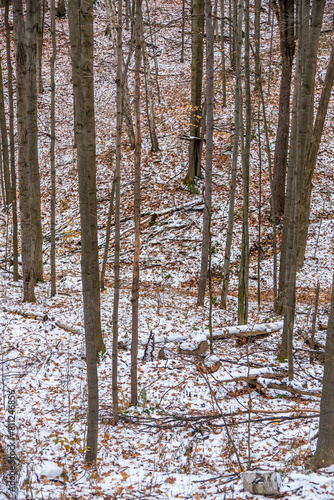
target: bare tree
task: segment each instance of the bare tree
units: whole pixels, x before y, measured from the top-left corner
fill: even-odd
[[[295,48],[294,31],[295,27],[294,12],[294,0],[279,0],[279,23],[282,67],[281,76],[280,91],[279,110],[275,150],[273,173],[273,188],[275,212],[276,218],[281,218],[284,212],[285,188],[285,182],[287,161],[288,149],[289,127],[290,101],[291,88],[292,68],[294,58]]]
[[[5,198],[4,202],[8,209],[11,203],[12,199],[12,193],[10,176],[9,155],[8,141],[6,120],[5,109],[4,97],[3,84],[2,69],[1,54],[0,56],[0,122],[2,145],[3,168],[5,191]]]
[[[114,294],[113,317],[113,336],[112,359],[112,388],[113,410],[113,422],[115,426],[118,422],[119,417],[118,394],[118,389],[117,385],[118,375],[118,329],[119,307],[120,281],[120,178],[122,130],[122,113],[123,91],[122,80],[123,74],[122,70],[123,64],[122,35],[122,0],[118,0],[117,37],[117,64],[116,87],[116,164],[114,177],[115,193],[115,233],[114,256]]]
[[[15,155],[14,130],[14,114],[13,91],[13,79],[11,55],[11,41],[9,21],[9,0],[5,0],[5,18],[6,40],[7,71],[8,79],[8,91],[9,113],[9,126],[10,148],[10,161],[12,196],[12,207],[13,229],[13,277],[14,281],[18,281],[18,232],[17,209],[17,201],[16,197],[17,181],[16,176]]]
[[[211,232],[210,228],[212,205],[212,166],[213,144],[213,128],[214,124],[213,117],[214,99],[213,95],[214,87],[214,62],[213,41],[214,43],[212,20],[212,9],[211,0],[205,0],[206,45],[206,77],[207,81],[206,86],[207,127],[206,134],[206,157],[205,180],[204,205],[203,220],[202,250],[201,259],[201,267],[197,303],[199,305],[204,305],[205,292],[208,273],[208,258],[210,250]]]
[[[301,267],[304,260],[309,222],[310,207],[311,203],[312,181],[323,130],[328,108],[329,101],[334,80],[334,43],[333,45],[330,60],[327,69],[325,79],[319,102],[316,118],[311,136],[305,161],[305,169],[301,193],[301,205],[298,231],[297,267]]]
[[[331,300],[331,306],[327,330],[327,338],[326,343],[322,395],[320,409],[320,416],[319,433],[316,450],[314,455],[310,461],[310,465],[315,468],[321,468],[331,466],[334,462],[334,399],[333,395],[334,377],[334,275],[333,280]]]
[[[223,101],[222,106],[226,107],[226,75],[225,52],[225,0],[220,0],[220,14],[221,20],[220,24],[221,28],[221,51],[222,81]]]
[[[123,112],[124,116],[125,124],[127,128],[128,136],[131,148],[134,149],[135,147],[135,138],[131,107],[129,92],[126,74],[126,65],[124,61],[123,48],[122,49],[122,73],[124,73],[123,90]],[[107,17],[110,28],[110,32],[112,40],[113,45],[115,49],[115,57],[117,61],[117,51],[118,47],[117,36],[117,28],[116,11],[115,0],[105,0]],[[132,48],[132,44],[131,44],[129,57],[131,54]]]
[[[51,233],[51,249],[50,256],[51,278],[51,296],[56,295],[56,243],[55,238],[56,234],[56,218],[55,214],[56,204],[56,178],[55,155],[55,72],[56,50],[56,40],[55,17],[55,0],[51,0],[50,10],[51,8],[51,27],[52,49],[52,53],[50,62],[51,82],[51,145],[50,149],[51,175],[51,211],[50,215]]]
[[[23,282],[23,301],[34,302],[35,300],[34,288],[35,284],[35,278],[33,262],[33,247],[34,243],[33,238],[30,206],[31,202],[30,191],[31,193],[31,179],[28,158],[27,124],[26,65],[25,31],[22,4],[22,0],[13,0],[13,17],[15,48],[16,74],[16,93],[18,133],[18,163],[19,185],[19,199],[21,230],[22,260]]]
[[[248,317],[248,292],[249,270],[249,239],[248,220],[249,198],[249,173],[251,130],[251,101],[250,78],[250,60],[249,17],[249,0],[245,0],[245,50],[244,55],[245,77],[245,94],[246,114],[245,145],[243,138],[243,125],[241,120],[242,168],[243,194],[243,207],[242,242],[239,280],[238,295],[238,323],[243,324],[247,323]],[[242,106],[241,108],[241,117],[242,115]]]
[[[226,304],[229,284],[230,268],[230,260],[232,243],[234,220],[235,195],[236,191],[237,169],[240,135],[240,128],[241,117],[240,115],[242,94],[241,85],[241,59],[242,37],[243,0],[241,0],[239,7],[239,17],[234,16],[234,31],[236,31],[236,52],[235,56],[236,72],[235,97],[234,104],[234,120],[235,128],[232,159],[232,170],[230,194],[228,224],[223,267],[223,283],[221,295],[221,308],[226,308]]]
[[[93,75],[93,0],[88,1],[80,0],[70,0],[68,7],[72,66],[72,74],[75,109],[75,131],[77,147],[77,155],[79,186],[79,194],[81,229],[81,245],[82,249],[81,264],[84,310],[87,373],[88,379],[88,419],[86,460],[90,466],[96,461],[97,453],[98,421],[98,394],[97,353],[105,350],[101,332],[100,308],[99,270],[97,235],[96,167],[95,154],[94,88]]]
[[[134,254],[133,270],[132,293],[132,332],[131,355],[131,405],[136,406],[138,402],[137,364],[138,350],[138,326],[139,304],[139,267],[140,245],[140,181],[141,159],[141,137],[140,114],[140,76],[142,49],[142,0],[136,0],[135,23],[135,93],[134,97],[136,141],[135,154],[135,171],[134,194],[134,213],[135,231]]]
[[[151,148],[153,152],[159,151],[159,147],[158,140],[156,132],[156,128],[154,106],[154,100],[151,81],[151,73],[146,44],[144,37],[144,30],[142,25],[142,49],[144,72],[145,87],[146,101],[146,112],[148,121],[151,143]]]
[[[186,182],[193,182],[196,177],[200,177],[201,173],[201,156],[202,144],[200,138],[201,114],[202,83],[203,75],[203,50],[204,28],[204,0],[192,0],[191,8],[192,20],[192,50],[191,73],[191,102],[190,125],[189,164],[186,178]]]
[[[34,281],[43,280],[43,258],[42,247],[43,241],[41,221],[41,203],[40,182],[38,152],[38,136],[37,113],[37,76],[36,57],[37,35],[37,22],[38,0],[27,0],[26,9],[26,27],[25,31],[26,51],[26,91],[27,133],[28,161],[30,172],[30,195],[31,201],[30,208],[31,228],[33,236],[32,238],[33,244],[32,259],[34,270]]]

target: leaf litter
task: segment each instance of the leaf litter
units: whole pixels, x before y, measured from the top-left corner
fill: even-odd
[[[332,157],[334,152],[333,122],[328,120],[316,174],[306,261],[298,276],[298,304],[294,349],[296,373],[293,383],[288,382],[286,364],[277,360],[280,335],[270,301],[272,285],[272,261],[268,173],[264,171],[261,274],[261,310],[257,310],[256,295],[257,279],[250,279],[250,327],[267,324],[272,332],[248,342],[237,337],[237,289],[241,234],[241,184],[238,180],[231,273],[230,293],[226,311],[219,309],[220,284],[227,224],[231,145],[233,138],[233,78],[228,78],[228,110],[215,109],[214,212],[212,223],[212,256],[214,303],[213,312],[213,333],[225,333],[225,338],[214,341],[214,359],[179,354],[179,345],[184,341],[193,346],[208,336],[208,298],[205,307],[195,306],[199,272],[204,180],[198,180],[192,191],[183,184],[187,166],[187,143],[180,137],[189,129],[189,63],[179,63],[181,2],[156,2],[152,8],[155,42],[159,50],[161,103],[155,102],[160,151],[151,154],[146,123],[143,119],[141,267],[139,374],[139,406],[129,408],[130,390],[131,288],[133,241],[133,152],[128,148],[125,131],[122,167],[122,222],[119,372],[120,424],[112,426],[111,373],[113,287],[113,250],[111,242],[105,289],[101,295],[102,326],[107,352],[99,364],[100,417],[98,459],[95,470],[87,470],[84,463],[87,401],[84,331],[80,270],[80,229],[77,186],[76,153],[73,142],[71,73],[66,20],[58,20],[57,83],[57,296],[49,298],[49,145],[48,141],[50,96],[48,63],[51,49],[48,32],[45,37],[43,73],[44,93],[39,96],[40,152],[45,268],[45,282],[36,286],[36,304],[23,304],[21,285],[12,283],[5,254],[6,216],[1,212],[1,267],[0,274],[1,395],[0,444],[7,445],[8,390],[16,390],[16,441],[18,498],[54,499],[119,498],[130,499],[141,498],[248,499],[254,497],[242,489],[240,464],[246,469],[281,471],[283,477],[282,498],[297,499],[332,498],[334,494],[334,467],[310,474],[304,466],[315,449],[323,368],[317,358],[312,365],[304,334],[310,335],[316,284],[319,279],[321,289],[315,340],[324,347],[332,277],[334,228]],[[97,141],[97,171],[99,240],[102,259],[106,221],[115,160],[115,100],[113,47],[104,33],[106,22],[102,2],[95,6],[95,86]],[[258,160],[254,151],[251,166],[251,242],[254,246],[250,275],[256,278]],[[270,123],[277,123],[279,61],[273,61],[272,89],[266,100]],[[0,500],[8,497],[4,454],[1,454]],[[329,55],[328,34],[323,36],[319,74],[324,70]],[[155,341],[152,363],[143,361],[145,346],[152,331]],[[263,67],[268,59],[270,32],[261,34]],[[217,102],[221,98],[220,77],[216,71]],[[328,2],[324,22],[329,24],[332,2]],[[190,55],[190,36],[186,32],[186,54]],[[274,34],[274,44],[279,47],[278,33]],[[328,116],[334,115],[331,101]],[[170,24],[171,10],[176,22]],[[165,351],[159,360],[161,346]]]

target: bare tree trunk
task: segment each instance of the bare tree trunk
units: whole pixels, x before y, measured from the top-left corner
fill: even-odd
[[[246,109],[246,123],[245,146],[243,151],[242,160],[243,201],[243,216],[242,245],[239,280],[238,295],[238,324],[247,324],[248,318],[248,293],[249,271],[249,239],[248,220],[249,198],[249,170],[250,152],[251,130],[251,106],[250,83],[250,67],[249,52],[250,48],[249,31],[249,0],[245,0],[245,53],[244,57],[245,71],[245,87]],[[243,138],[243,130],[242,135]]]
[[[72,68],[73,89],[75,104],[75,131],[77,146],[77,155],[79,186],[79,194],[81,229],[81,244],[82,248],[81,265],[83,293],[88,385],[88,418],[86,462],[89,466],[95,463],[97,456],[98,422],[98,394],[97,353],[105,350],[101,332],[100,309],[99,270],[97,235],[96,169],[95,156],[94,86],[93,77],[93,0],[69,0],[69,20]]]
[[[211,238],[210,237],[211,232],[210,227],[212,205],[212,166],[213,144],[213,133],[214,121],[213,117],[214,99],[213,93],[214,91],[214,64],[213,41],[214,43],[212,20],[212,11],[211,0],[205,0],[206,41],[206,52],[207,56],[206,63],[206,77],[207,75],[206,92],[207,122],[206,141],[206,157],[205,180],[204,206],[203,221],[202,249],[201,262],[201,266],[198,295],[197,304],[203,306],[204,302],[207,277],[208,273],[208,258],[210,249],[209,247]]]
[[[23,290],[23,301],[35,302],[34,288],[35,282],[34,269],[32,255],[32,228],[30,206],[30,192],[31,180],[28,159],[27,125],[26,64],[25,32],[22,5],[22,0],[13,0],[13,17],[15,48],[16,72],[16,92],[17,112],[18,134],[18,158],[19,190],[20,194],[19,198],[21,230],[22,254]]]
[[[118,377],[118,330],[119,308],[120,280],[120,177],[122,130],[122,114],[123,90],[122,79],[123,73],[122,69],[123,65],[122,34],[122,0],[118,0],[117,42],[117,67],[116,90],[116,108],[117,112],[116,131],[116,158],[115,177],[114,181],[115,185],[115,235],[114,258],[114,296],[113,319],[113,336],[112,359],[112,389],[113,411],[113,422],[115,426],[118,422],[119,416],[118,389],[117,385]]]
[[[52,49],[52,54],[50,62],[51,82],[51,149],[50,153],[51,167],[51,214],[50,218],[51,228],[51,249],[50,256],[51,278],[51,298],[56,294],[56,243],[55,238],[56,234],[56,218],[55,214],[56,202],[56,177],[55,154],[55,72],[56,50],[56,41],[55,18],[55,0],[51,0],[51,27]]]
[[[317,156],[320,144],[327,112],[329,101],[334,80],[334,43],[332,50],[320,99],[316,118],[309,144],[304,166],[305,172],[301,192],[301,205],[299,222],[298,227],[298,242],[297,267],[301,267],[304,260],[309,222],[312,186],[312,180],[316,164]]]
[[[144,71],[145,86],[146,98],[146,107],[151,143],[151,151],[155,152],[159,151],[159,146],[156,131],[153,95],[151,81],[151,74],[149,62],[147,53],[146,44],[144,37],[144,31],[142,26],[142,48]]]
[[[327,333],[323,382],[322,395],[320,409],[320,416],[319,433],[316,450],[314,456],[310,461],[310,465],[315,468],[322,468],[330,466],[334,463],[334,399],[333,395],[334,377],[334,275],[333,278],[330,313],[328,322]]]
[[[136,139],[135,158],[134,206],[134,212],[135,234],[132,291],[132,332],[131,355],[131,405],[136,406],[138,402],[137,362],[138,352],[138,325],[139,303],[139,268],[140,246],[140,180],[141,158],[141,137],[140,114],[140,78],[141,60],[143,39],[142,38],[142,0],[136,0],[135,35],[136,39],[135,46],[135,95],[134,95]]]
[[[152,28],[152,23],[151,23],[149,7],[148,0],[146,0],[146,9],[149,28],[151,42],[152,48],[153,56],[155,71],[155,77],[156,85],[158,100],[159,104],[161,101],[160,92],[159,79],[159,75],[158,64],[155,45],[153,37]],[[143,41],[144,39],[144,29],[143,31]]]
[[[235,62],[236,62],[236,74],[235,97],[234,119],[235,129],[233,150],[232,163],[232,173],[230,193],[229,212],[228,225],[223,270],[223,283],[221,295],[221,308],[226,309],[226,303],[229,285],[230,265],[230,261],[233,231],[235,198],[237,173],[238,154],[240,135],[240,122],[241,118],[240,114],[241,104],[241,59],[242,37],[243,2],[243,0],[240,0],[239,19],[235,20],[234,27],[237,28],[236,40],[237,42]]]
[[[0,137],[0,175],[1,187],[1,191],[3,206],[4,211],[6,208],[6,196],[4,183],[3,166],[3,161],[1,152],[1,148],[2,144],[1,143],[1,134]]]
[[[182,0],[182,20],[181,39],[181,52],[180,63],[183,63],[184,61],[184,55],[185,37],[185,0]]]
[[[281,218],[284,213],[285,189],[285,184],[288,149],[289,127],[290,101],[292,69],[295,49],[294,32],[294,0],[280,0],[279,5],[280,9],[279,20],[282,67],[280,90],[279,112],[276,139],[273,174],[273,189],[275,212],[277,220]]]
[[[11,177],[12,197],[12,207],[13,229],[13,277],[14,281],[18,281],[18,232],[17,209],[16,190],[17,184],[16,179],[15,156],[14,127],[14,115],[13,92],[13,83],[11,53],[11,40],[8,16],[9,12],[9,2],[5,1],[5,17],[6,39],[7,70],[8,80],[8,90],[9,112],[9,126],[10,148]]]
[[[304,42],[303,9],[298,9],[298,48],[294,95],[292,124],[288,178],[287,195],[284,220],[286,224],[286,231],[284,235],[285,253],[285,267],[279,272],[284,272],[285,281],[284,282],[285,299],[284,316],[284,322],[279,357],[282,360],[287,358],[289,363],[289,379],[293,380],[293,357],[292,353],[293,343],[293,335],[295,315],[295,310],[296,266],[296,234],[298,218],[299,202],[299,185],[301,177],[301,123],[301,83],[303,75],[304,52],[305,48]]]
[[[102,291],[105,287],[104,284],[106,267],[108,254],[109,245],[110,239],[111,221],[114,201],[115,191],[116,175],[116,171],[115,171],[112,184],[111,197],[110,199],[108,215],[106,231],[106,238],[104,251],[102,264],[101,268],[100,285]]]
[[[43,41],[44,29],[45,7],[45,0],[38,0],[37,17],[37,43],[36,66],[36,75],[37,93],[43,93],[42,70],[42,59]]]
[[[268,22],[271,26],[271,33],[270,44],[269,59],[268,78],[268,96],[270,93],[271,77],[272,57],[273,40],[274,24],[274,20],[275,16],[274,15],[274,11],[271,16],[271,0],[269,2],[270,9],[269,7]]]
[[[9,156],[8,140],[7,131],[5,109],[3,86],[2,68],[1,55],[0,56],[0,123],[2,144],[3,166],[4,179],[5,189],[5,198],[4,203],[7,207],[7,211],[12,201],[12,191],[10,179]],[[1,155],[1,149],[0,152]]]
[[[195,177],[201,177],[201,143],[200,139],[201,109],[202,86],[203,70],[203,50],[204,28],[204,0],[192,0],[192,51],[191,74],[191,102],[190,125],[189,165],[185,182],[193,182]]]
[[[260,118],[260,110],[261,106],[259,100],[258,107],[258,132],[259,154],[259,186],[258,209],[258,252],[257,273],[257,277],[258,281],[257,286],[257,291],[258,309],[260,312],[261,306],[261,230],[262,208],[262,162],[261,141]]]
[[[123,108],[124,118],[128,134],[131,149],[135,149],[135,138],[133,122],[132,117],[130,100],[127,80],[126,75],[124,75],[123,90]],[[106,0],[106,9],[108,21],[110,26],[112,41],[115,48],[115,57],[117,60],[117,32],[116,13],[115,0]],[[126,72],[125,71],[125,66],[123,54],[122,50],[122,73]]]
[[[27,0],[26,23],[26,66],[27,122],[28,162],[30,168],[31,188],[30,196],[31,200],[30,212],[32,236],[32,257],[34,269],[34,281],[43,280],[43,257],[42,248],[43,240],[41,222],[41,204],[40,181],[38,155],[38,136],[37,113],[37,88],[36,67],[37,23],[38,0]]]
[[[225,39],[224,41],[225,35],[225,0],[220,0],[221,25],[221,54],[222,76],[222,81],[223,101],[222,106],[226,108],[226,101],[227,97],[226,92],[226,75],[225,52]]]

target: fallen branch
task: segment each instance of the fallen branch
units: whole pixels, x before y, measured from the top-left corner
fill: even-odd
[[[47,314],[43,315],[37,313],[37,314],[30,312],[23,311],[18,309],[12,310],[3,307],[3,311],[12,314],[17,314],[27,319],[35,320],[44,322],[49,320],[49,318]],[[81,335],[83,334],[83,330],[76,329],[65,324],[60,321],[56,320],[50,320],[50,321],[60,328],[71,333]]]

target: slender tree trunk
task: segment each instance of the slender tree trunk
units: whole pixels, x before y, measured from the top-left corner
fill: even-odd
[[[26,82],[26,56],[25,37],[24,20],[22,6],[22,0],[13,0],[13,17],[15,48],[16,74],[16,92],[17,112],[18,134],[18,158],[19,190],[20,194],[19,199],[21,230],[22,258],[23,286],[23,300],[29,302],[35,302],[35,297],[34,292],[35,280],[32,256],[32,228],[30,206],[30,192],[31,180],[28,159],[27,125]]]
[[[189,165],[185,182],[193,182],[195,177],[201,177],[201,143],[200,139],[201,111],[202,86],[203,70],[203,50],[204,28],[204,0],[192,0],[192,50],[191,73],[191,102],[190,125]]]
[[[115,193],[115,177],[116,173],[115,171],[112,184],[111,197],[110,199],[108,215],[106,233],[106,238],[104,251],[102,264],[101,269],[101,274],[100,278],[101,286],[102,291],[105,287],[104,282],[105,278],[105,274],[107,262],[108,252],[110,239],[111,221],[114,201]]]
[[[248,220],[249,198],[249,170],[250,152],[251,130],[251,106],[250,83],[250,65],[249,52],[250,48],[249,31],[249,0],[245,0],[245,53],[244,57],[245,71],[245,87],[246,109],[246,116],[245,145],[242,157],[242,170],[243,192],[243,217],[242,240],[242,245],[239,280],[238,295],[238,324],[247,324],[248,318],[248,292],[249,270],[249,239]]]
[[[207,75],[206,92],[207,122],[206,141],[206,157],[205,180],[204,206],[203,221],[202,249],[201,262],[201,268],[197,304],[204,306],[204,301],[207,277],[208,273],[208,263],[210,239],[211,229],[210,230],[212,195],[212,166],[213,144],[213,130],[214,124],[213,117],[214,99],[213,95],[214,87],[214,64],[213,41],[214,43],[212,20],[212,9],[211,0],[205,0],[206,41],[206,77]]]
[[[10,179],[9,153],[6,121],[5,108],[3,86],[2,68],[1,55],[0,56],[0,123],[2,144],[3,166],[4,179],[5,189],[5,198],[4,202],[8,210],[12,200],[12,191]]]
[[[131,356],[131,405],[136,406],[138,402],[137,362],[138,352],[138,326],[139,304],[139,267],[140,245],[140,180],[141,158],[141,137],[140,114],[140,78],[141,60],[143,39],[142,38],[142,0],[136,0],[135,37],[136,37],[135,48],[135,93],[134,97],[136,138],[135,159],[134,205],[135,240],[134,245],[133,279],[132,284],[132,333]]]
[[[132,116],[130,100],[128,85],[127,81],[126,74],[124,75],[123,90],[123,110],[125,123],[127,130],[131,149],[135,149],[135,137]],[[106,0],[106,9],[108,21],[110,26],[112,41],[115,48],[115,57],[117,60],[117,34],[116,9],[114,0]],[[122,73],[126,73],[125,70],[125,66],[123,52],[122,53]]]
[[[119,416],[118,389],[117,385],[118,377],[118,330],[119,308],[120,280],[120,177],[122,130],[122,114],[123,90],[122,79],[123,73],[122,69],[123,65],[122,34],[122,0],[118,0],[117,40],[117,67],[116,90],[116,109],[117,113],[116,128],[116,158],[115,177],[114,181],[115,185],[115,236],[114,259],[114,296],[113,319],[113,336],[112,359],[112,388],[113,410],[113,422],[115,426],[118,422]]]
[[[151,143],[151,151],[155,152],[159,151],[159,146],[156,131],[153,95],[151,81],[151,74],[149,62],[147,53],[146,44],[144,37],[144,31],[142,26],[142,50],[144,70],[145,89],[146,97],[146,107]]]
[[[56,218],[55,214],[56,204],[56,177],[55,154],[55,72],[56,50],[56,41],[55,18],[55,0],[51,0],[51,27],[52,49],[52,54],[50,62],[51,82],[51,149],[50,153],[51,167],[51,215],[50,219],[51,227],[51,251],[50,256],[51,278],[51,298],[56,294],[56,243],[55,238],[56,234]]]
[[[322,395],[320,409],[320,416],[319,433],[316,450],[314,456],[310,461],[310,465],[315,468],[321,468],[328,467],[334,463],[334,399],[333,395],[334,379],[334,274],[333,279],[330,314],[328,322],[324,369]]]
[[[238,28],[236,37],[237,41],[236,54],[235,60],[236,64],[236,75],[235,96],[234,119],[235,129],[233,150],[232,163],[232,173],[230,193],[229,212],[227,235],[226,241],[223,270],[223,283],[221,295],[221,308],[226,309],[226,304],[229,284],[230,268],[229,270],[233,232],[234,218],[235,195],[236,189],[237,169],[240,134],[240,122],[241,118],[240,114],[241,104],[241,59],[242,37],[243,2],[243,0],[241,0],[239,7],[239,19],[235,20],[234,27]]]
[[[255,89],[258,93],[258,104],[257,121],[258,143],[259,174],[258,217],[258,248],[257,271],[257,295],[258,309],[260,312],[261,306],[261,230],[262,208],[262,153],[260,117],[261,113],[261,99],[260,84],[261,72],[260,49],[260,27],[261,5],[261,0],[255,0],[254,29],[255,62]]]
[[[257,287],[257,291],[258,309],[260,312],[261,306],[261,230],[262,208],[262,163],[261,140],[260,117],[260,108],[261,110],[260,99],[258,105],[258,136],[259,158],[259,185],[258,208],[258,251],[257,274],[257,280],[258,278]]]
[[[227,97],[226,92],[226,75],[225,52],[225,39],[224,41],[225,35],[225,0],[220,0],[221,25],[221,54],[222,76],[222,82],[223,100],[222,107],[226,107],[227,103],[226,102]]]
[[[275,20],[274,11],[271,16],[271,0],[269,3],[270,9],[269,7],[268,22],[271,26],[270,48],[269,53],[269,58],[268,79],[268,95],[270,95],[271,78],[272,64],[273,41],[274,25],[274,18]]]
[[[281,360],[288,359],[289,365],[289,379],[292,380],[293,376],[293,355],[292,355],[295,312],[296,264],[296,235],[298,216],[299,185],[301,177],[300,165],[301,145],[300,120],[301,122],[301,84],[303,73],[304,45],[303,32],[304,34],[303,19],[303,12],[301,8],[298,11],[298,48],[294,95],[289,167],[287,193],[284,221],[286,228],[284,236],[285,251],[285,267],[279,271],[284,273],[284,294],[285,298],[284,311],[284,322],[279,357]]]
[[[0,137],[0,169],[1,191],[3,206],[4,211],[6,208],[6,196],[4,184],[3,167],[3,161],[1,151],[1,145],[2,147],[1,140],[1,134]]]
[[[185,0],[182,0],[182,20],[181,39],[181,52],[180,63],[183,63],[184,61],[184,56],[185,38]]]
[[[77,146],[77,155],[79,186],[79,194],[81,229],[81,244],[82,248],[81,265],[83,293],[88,385],[88,420],[86,462],[89,466],[95,463],[97,456],[98,418],[98,393],[97,354],[105,349],[101,333],[100,308],[99,271],[97,236],[96,168],[95,155],[94,85],[93,78],[93,0],[70,0],[68,6],[71,50],[73,90],[75,105],[75,131]]]
[[[18,230],[17,211],[16,188],[17,183],[16,180],[15,155],[14,130],[14,115],[13,92],[13,86],[12,82],[13,78],[12,73],[11,48],[11,40],[8,14],[9,16],[9,2],[5,1],[5,18],[6,40],[7,69],[8,81],[9,120],[10,153],[12,200],[13,235],[13,277],[14,281],[18,281]]]
[[[43,257],[42,248],[43,240],[41,222],[41,204],[40,181],[38,155],[38,136],[37,113],[37,79],[36,75],[37,33],[37,22],[38,0],[27,0],[26,23],[26,68],[27,122],[28,162],[30,170],[31,185],[30,187],[31,191],[30,195],[31,201],[30,212],[32,236],[32,255],[34,270],[34,277],[35,281],[43,279]]]
[[[292,68],[295,50],[294,31],[294,0],[280,0],[279,5],[280,9],[279,20],[282,67],[280,90],[279,110],[273,172],[273,190],[275,211],[275,215],[278,221],[284,213],[285,189],[285,184],[288,149],[289,125],[290,103],[291,86]]]
[[[43,93],[42,70],[42,58],[43,42],[44,28],[45,6],[45,0],[38,0],[37,15],[37,43],[36,66],[36,77],[37,93]]]
[[[301,267],[303,264],[305,253],[307,238],[311,200],[312,184],[312,180],[314,172],[325,121],[327,113],[329,101],[334,80],[334,43],[332,50],[320,99],[316,118],[309,144],[304,166],[304,173],[301,194],[301,207],[298,228],[298,240],[297,267]]]
[[[153,56],[155,71],[155,75],[156,87],[158,99],[158,103],[162,102],[161,101],[160,93],[159,78],[159,73],[158,64],[155,45],[153,37],[152,26],[150,15],[148,0],[146,0],[146,9],[149,28],[151,42],[152,48]],[[144,40],[144,30],[143,32],[143,42]]]

